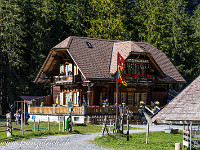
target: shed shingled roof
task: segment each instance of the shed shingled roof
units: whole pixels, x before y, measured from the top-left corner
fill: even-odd
[[[70,55],[74,61],[78,66],[81,72],[86,79],[112,79],[111,75],[116,72],[116,66],[115,68],[116,62],[116,50],[120,48],[121,55],[126,59],[130,52],[147,52],[151,54],[153,58],[164,73],[166,77],[164,79],[160,79],[160,81],[165,82],[186,82],[170,61],[164,53],[149,44],[145,43],[129,41],[124,41],[110,40],[93,38],[83,37],[71,36],[66,39],[52,48],[52,51],[56,49],[60,49],[67,50]],[[51,61],[50,57],[47,58],[36,78],[34,82],[38,82],[40,78],[44,78],[43,69],[46,64],[48,64],[48,61]],[[90,49],[85,43],[88,42],[93,46]]]
[[[200,76],[199,76],[189,85],[177,96],[167,105],[155,115],[152,119],[153,122],[162,123],[174,122],[178,122],[179,120],[180,124],[185,121],[193,121],[193,123],[197,122],[198,124],[200,121]]]

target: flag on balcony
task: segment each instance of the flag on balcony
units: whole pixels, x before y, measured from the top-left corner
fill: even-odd
[[[127,86],[127,84],[124,79],[119,68],[118,69],[119,74],[118,81],[118,82],[124,84],[122,85]]]
[[[121,72],[125,72],[124,71],[126,59],[125,61],[124,59],[118,51],[118,65],[120,68]]]

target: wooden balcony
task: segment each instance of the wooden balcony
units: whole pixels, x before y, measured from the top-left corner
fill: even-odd
[[[53,79],[54,83],[57,84],[69,84],[73,82],[73,76],[67,76],[63,75],[65,76],[54,76]]]
[[[85,114],[106,114],[104,113],[111,114],[115,114],[116,112],[116,107],[112,106],[105,107],[99,106],[91,106],[89,107],[85,107],[86,108],[85,110],[83,109],[84,107],[74,107],[73,108],[72,114],[78,114],[76,115]],[[30,109],[29,113],[34,114],[67,114],[68,112],[68,111],[67,107],[50,107],[44,106],[42,107],[32,107],[28,108]],[[138,107],[128,107],[130,111],[131,110],[134,113],[138,113],[138,110],[142,108]]]
[[[43,106],[45,107],[30,107],[30,112],[28,113],[35,114],[67,114],[68,112],[67,107],[55,107],[55,110],[54,107],[49,107]],[[74,111],[73,109],[72,114],[82,114],[82,107],[74,107]]]

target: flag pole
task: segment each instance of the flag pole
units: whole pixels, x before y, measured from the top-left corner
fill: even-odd
[[[117,67],[116,80],[116,119],[115,120],[116,130],[114,130],[118,132],[118,118],[119,114],[118,107],[118,78],[119,74],[118,69],[118,50],[117,53]]]

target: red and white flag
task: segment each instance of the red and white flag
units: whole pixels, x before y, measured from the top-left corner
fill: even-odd
[[[118,65],[122,73],[123,71],[124,73],[125,64],[126,60],[124,60],[124,59],[120,54],[118,51]]]

